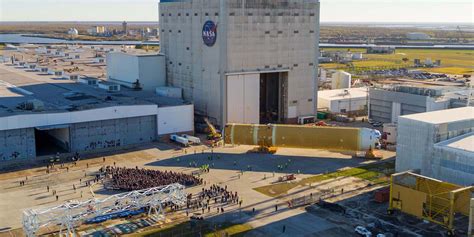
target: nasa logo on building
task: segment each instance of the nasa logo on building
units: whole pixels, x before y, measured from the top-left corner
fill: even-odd
[[[217,36],[217,26],[214,22],[209,20],[204,23],[202,31],[202,35],[205,46],[206,44],[208,47],[212,47],[216,42]]]

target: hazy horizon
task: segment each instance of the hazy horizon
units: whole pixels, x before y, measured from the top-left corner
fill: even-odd
[[[473,24],[474,20],[473,12],[474,2],[469,0],[358,0],[321,0],[321,23],[332,23],[401,24]],[[122,0],[14,0],[0,0],[0,22],[119,22],[124,21],[135,22],[158,22],[158,0],[138,0],[132,1]]]

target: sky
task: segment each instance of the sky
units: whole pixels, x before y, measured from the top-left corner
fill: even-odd
[[[474,23],[474,0],[321,0],[321,22],[399,22],[422,23],[454,23],[458,22],[469,23]],[[158,0],[0,0],[0,21],[125,21],[158,21]]]

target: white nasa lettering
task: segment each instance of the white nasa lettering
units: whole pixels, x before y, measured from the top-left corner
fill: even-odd
[[[216,35],[214,31],[203,31],[203,36],[208,37],[215,37]]]

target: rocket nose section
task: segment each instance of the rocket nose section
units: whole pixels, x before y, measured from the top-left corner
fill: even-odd
[[[380,131],[373,129],[365,128],[361,128],[360,131],[359,135],[360,141],[360,149],[363,150],[367,150],[371,148],[375,148],[377,143],[379,143],[379,139],[381,138],[381,134]]]

